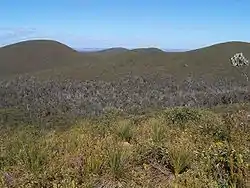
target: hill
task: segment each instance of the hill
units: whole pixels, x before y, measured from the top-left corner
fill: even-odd
[[[131,50],[134,52],[145,53],[158,53],[165,52],[163,50],[156,48],[137,48],[139,49],[135,49]]]
[[[48,40],[34,40],[30,41],[21,42],[0,48],[0,73],[1,77],[15,74],[28,73],[32,73],[38,71],[42,71],[47,69],[56,68],[60,68],[61,66],[68,65],[69,62],[74,62],[79,61],[79,56],[77,52],[71,48],[63,44],[56,41]]]
[[[55,41],[41,40],[36,41],[28,41],[15,44],[0,48],[0,73],[1,77],[6,77],[12,75],[23,73],[32,73],[43,77],[60,75],[82,79],[115,79],[128,74],[137,75],[162,75],[171,74],[181,79],[191,75],[195,77],[202,76],[208,78],[227,77],[225,78],[241,77],[240,73],[230,65],[229,58],[237,52],[243,52],[246,57],[250,59],[250,43],[242,42],[226,42],[194,50],[183,52],[165,52],[156,48],[149,48],[129,50],[122,48],[113,48],[97,52],[87,52],[81,53],[76,51],[65,45]]]
[[[101,52],[99,53],[121,53],[129,51],[128,49],[120,47],[116,48],[111,48],[99,51]]]
[[[238,52],[242,52],[249,60],[250,56],[250,43],[240,42],[226,42],[198,49],[185,52],[165,52],[158,49],[138,49],[123,53],[118,56],[114,56],[109,58],[109,68],[106,68],[110,71],[113,70],[112,74],[125,74],[129,72],[136,75],[149,75],[156,74],[160,75],[171,74],[179,78],[185,78],[190,75],[197,77],[203,76],[207,78],[220,77],[225,77],[230,78],[234,77],[239,78],[241,76],[237,70],[232,67],[229,60],[234,54]]]
[[[180,79],[185,78],[190,75],[196,77],[202,76],[209,79],[220,77],[233,78],[237,78],[237,79],[242,77],[236,69],[232,67],[229,60],[235,53],[239,52],[243,52],[246,57],[250,59],[250,44],[243,42],[228,42],[226,43],[222,43],[199,49],[189,51],[185,52],[165,52],[158,49],[137,49],[124,52],[119,54],[113,55],[103,58],[102,64],[97,64],[97,68],[103,70],[101,76],[101,77],[111,79],[114,77],[118,77],[125,75],[129,73],[133,75],[154,75],[152,74],[162,75],[171,74]]]

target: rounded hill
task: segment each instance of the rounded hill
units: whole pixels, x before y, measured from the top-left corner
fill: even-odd
[[[249,53],[250,43],[246,42],[236,41],[229,41],[231,42],[227,42],[219,43],[215,44],[201,48],[195,49],[196,50],[185,51],[188,52],[211,52],[216,51],[228,53],[236,53],[238,52]]]
[[[36,71],[41,71],[45,69],[48,69],[67,64],[71,62],[72,63],[77,60],[78,52],[69,47],[59,42],[51,40],[31,40],[27,41],[20,42],[6,46],[0,48],[0,73],[1,75],[5,74],[9,74],[24,73]]]
[[[63,50],[76,51],[74,50],[68,46],[64,44],[54,40],[30,40],[26,41],[18,42],[16,43],[4,46],[0,49],[27,49],[27,47],[29,51],[31,46],[34,50],[44,50],[43,47],[50,48],[58,47],[53,50]],[[50,50],[52,49],[48,49]]]

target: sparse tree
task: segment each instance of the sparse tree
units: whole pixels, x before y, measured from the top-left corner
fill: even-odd
[[[240,53],[236,53],[232,58],[231,56],[230,60],[233,66],[237,68],[241,73],[244,77],[245,75],[247,82],[249,79],[247,73],[247,69],[249,65],[249,61],[248,59],[244,57],[243,53],[242,52]]]

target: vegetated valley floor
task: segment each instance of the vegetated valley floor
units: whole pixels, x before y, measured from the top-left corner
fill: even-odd
[[[55,41],[40,40],[23,42],[0,48],[0,144],[1,148],[0,159],[0,187],[192,187],[249,187],[250,171],[249,167],[250,159],[250,127],[249,118],[250,104],[249,85],[236,69],[230,65],[229,58],[237,52],[243,52],[246,57],[250,57],[250,44],[241,42],[229,42],[187,52],[166,52],[153,48],[129,50],[122,48],[114,48],[98,52],[81,53]]]

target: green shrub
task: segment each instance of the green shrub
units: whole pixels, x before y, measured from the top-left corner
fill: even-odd
[[[183,125],[188,122],[190,121],[195,122],[199,121],[201,117],[201,114],[199,110],[197,110],[185,107],[179,107],[165,111],[165,119],[166,117],[168,121],[169,120],[174,124]]]
[[[209,171],[216,180],[221,187],[246,187],[247,166],[246,162],[243,161],[243,157],[240,153],[233,149],[233,147],[226,142],[218,142],[213,144],[212,145],[207,152],[206,156],[208,168]]]

